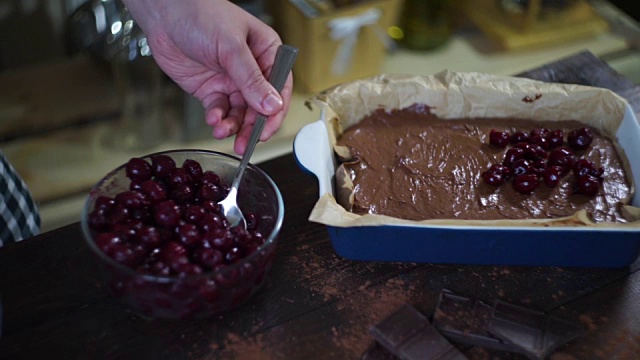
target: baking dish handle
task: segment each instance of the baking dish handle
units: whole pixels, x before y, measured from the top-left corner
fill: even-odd
[[[326,193],[334,194],[333,190],[335,173],[335,160],[330,145],[326,126],[323,120],[318,120],[302,127],[297,134],[294,140],[293,147],[294,156],[299,166],[305,171],[312,174],[318,179],[319,187],[319,197],[321,197]],[[323,113],[321,119],[325,117]]]
[[[637,167],[640,166],[640,123],[636,117],[634,112],[628,103],[627,103],[623,120],[617,131],[618,142],[623,149],[632,168],[632,175],[635,187],[635,192],[630,204],[636,207],[640,207],[640,172]]]

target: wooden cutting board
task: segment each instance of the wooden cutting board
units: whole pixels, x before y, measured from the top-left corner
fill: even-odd
[[[527,13],[520,15],[510,14],[499,8],[496,0],[467,0],[464,4],[464,11],[468,18],[485,33],[504,49],[512,50],[557,44],[584,37],[592,36],[603,32],[609,29],[608,23],[598,15],[586,1],[576,1],[566,9],[549,11],[554,16],[543,16],[539,13],[535,13],[531,16]]]

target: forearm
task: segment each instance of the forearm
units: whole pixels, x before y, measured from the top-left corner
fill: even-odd
[[[181,0],[121,0],[125,5],[134,18],[136,22],[145,32],[150,31],[157,31],[162,30],[163,24],[166,28],[166,25],[173,26],[173,24],[164,24],[167,22],[171,22],[171,15],[176,16],[180,12],[185,11],[185,5],[192,1],[190,0],[183,1]]]

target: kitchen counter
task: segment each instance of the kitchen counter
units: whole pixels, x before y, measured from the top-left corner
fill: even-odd
[[[103,175],[132,157],[161,150],[180,148],[199,148],[232,153],[233,138],[219,141],[207,139],[187,142],[178,140],[170,140],[157,147],[141,150],[122,150],[106,147],[103,140],[113,126],[111,121],[96,121],[77,126],[33,136],[7,141],[1,145],[2,150],[23,177],[39,204],[42,215],[44,231],[70,223],[78,220],[86,191]],[[504,75],[515,74],[582,51],[587,50],[598,56],[623,52],[628,49],[627,42],[623,37],[610,33],[604,33],[597,36],[557,46],[517,52],[501,52],[491,51],[481,34],[470,30],[456,35],[446,46],[431,52],[415,52],[400,50],[387,55],[382,73],[432,74],[446,69],[459,72],[474,71]],[[318,111],[308,109],[303,102],[311,95],[297,92],[293,96],[290,111],[281,129],[269,142],[259,144],[252,158],[254,164],[291,152],[293,138],[300,128],[318,118]]]

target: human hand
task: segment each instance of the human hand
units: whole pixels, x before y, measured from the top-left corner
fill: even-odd
[[[260,140],[265,142],[279,129],[289,108],[292,90],[292,75],[290,74],[280,94],[269,84],[264,75],[270,73],[278,46],[282,43],[277,33],[269,26],[234,4],[226,0],[192,0],[186,1],[164,0],[123,0],[146,36],[157,64],[164,72],[184,90],[198,98],[204,106],[206,122],[214,128],[213,137],[220,139],[235,135],[234,152],[243,154],[258,113],[269,116]]]

